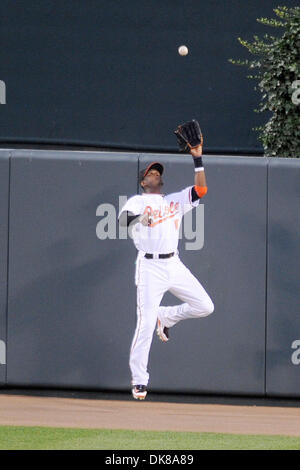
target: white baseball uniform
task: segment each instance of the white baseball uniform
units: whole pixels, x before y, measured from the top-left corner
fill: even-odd
[[[158,317],[166,327],[170,328],[181,320],[207,316],[213,312],[214,306],[212,301],[201,284],[179,258],[178,253],[179,228],[184,214],[199,204],[199,200],[192,202],[191,194],[192,186],[186,188],[179,192],[166,195],[160,194],[145,194],[132,196],[122,208],[119,217],[125,211],[129,211],[136,215],[149,213],[151,220],[151,225],[147,227],[138,222],[133,228],[133,239],[138,252],[136,263],[135,281],[137,288],[137,322],[130,352],[130,366],[132,377],[132,385],[148,385],[149,375],[147,369],[149,353],[157,320]],[[163,296],[168,290],[183,302],[178,306],[159,306]],[[164,259],[157,258],[159,254],[168,254],[174,252],[174,256]],[[146,253],[153,254],[153,259],[144,258]]]

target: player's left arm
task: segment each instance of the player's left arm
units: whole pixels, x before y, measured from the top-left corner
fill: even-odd
[[[203,197],[207,192],[207,186],[205,172],[202,159],[202,152],[203,148],[202,144],[190,149],[190,152],[193,158],[195,169],[194,185],[192,189],[192,200],[193,202]]]

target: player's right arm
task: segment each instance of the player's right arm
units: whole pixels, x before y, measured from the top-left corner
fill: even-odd
[[[119,224],[122,226],[127,226],[127,227],[135,225],[137,223],[141,223],[146,226],[151,224],[151,220],[148,213],[139,215],[136,215],[129,211],[125,211],[123,212],[122,212],[119,218]]]
[[[119,224],[122,226],[127,226],[127,227],[132,223],[137,223],[139,215],[136,215],[129,211],[123,211],[119,217]]]
[[[144,213],[144,204],[141,196],[137,195],[132,197],[126,202],[121,211],[119,215],[119,223],[121,226],[128,227],[136,224],[137,223],[141,223],[146,226],[151,223],[148,213]]]

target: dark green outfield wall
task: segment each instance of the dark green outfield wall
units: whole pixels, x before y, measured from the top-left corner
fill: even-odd
[[[230,64],[227,59],[249,57],[246,50],[238,43],[237,38],[251,39],[254,34],[274,33],[275,31],[257,23],[256,18],[273,16],[273,8],[277,7],[277,0],[251,0],[251,2],[211,0],[128,0],[67,0],[63,1],[1,0],[0,5],[0,37],[1,41],[0,62],[0,79],[6,83],[6,105],[0,105],[0,142],[78,144],[136,150],[177,151],[173,130],[180,122],[194,118],[200,121],[205,137],[205,152],[225,154],[261,153],[262,149],[252,128],[266,121],[267,117],[253,113],[260,100],[259,93],[254,91],[254,82],[247,79],[247,70]],[[187,57],[179,57],[177,50],[181,44],[187,45],[190,52]],[[293,6],[299,2],[285,0],[284,5]]]
[[[116,225],[116,216],[126,197],[136,194],[138,168],[150,161],[161,161],[165,167],[165,193],[172,192],[193,184],[193,164],[189,157],[176,154],[155,154],[99,152],[71,152],[28,150],[0,151],[1,184],[0,212],[1,216],[0,247],[0,385],[13,387],[41,387],[126,390],[131,386],[128,359],[130,346],[135,326],[136,310],[134,276],[136,251],[131,240],[126,238]],[[299,162],[292,159],[271,159],[252,157],[206,156],[204,160],[209,190],[202,204],[193,213],[193,239],[186,237],[191,234],[184,230],[179,245],[181,258],[207,289],[215,304],[215,312],[207,318],[182,322],[172,330],[172,340],[166,345],[154,338],[149,363],[151,389],[158,391],[271,396],[299,396],[300,339],[299,320],[300,291],[299,204]],[[174,304],[178,300],[166,293],[162,304]]]

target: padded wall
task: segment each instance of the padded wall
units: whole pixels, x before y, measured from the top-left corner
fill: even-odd
[[[119,240],[114,236],[115,212],[119,211],[119,195],[126,195],[136,183],[137,156],[133,154],[33,151],[16,151],[12,160],[11,176],[10,249],[8,341],[8,385],[102,388],[118,388],[126,386],[128,377],[128,354],[135,317],[134,307],[135,299],[133,279],[135,249],[124,240]],[[107,230],[109,238],[104,238]]]
[[[0,385],[5,383],[6,379],[6,346],[7,324],[7,277],[8,255],[8,233],[9,211],[9,162],[10,152],[5,150],[0,150],[0,221],[1,219],[0,228]]]
[[[300,188],[299,184],[300,170],[299,159],[270,159],[269,165],[268,200],[268,265],[267,340],[267,376],[266,393],[272,395],[300,396],[300,323],[299,319],[300,309],[300,247],[299,243],[300,225]]]

